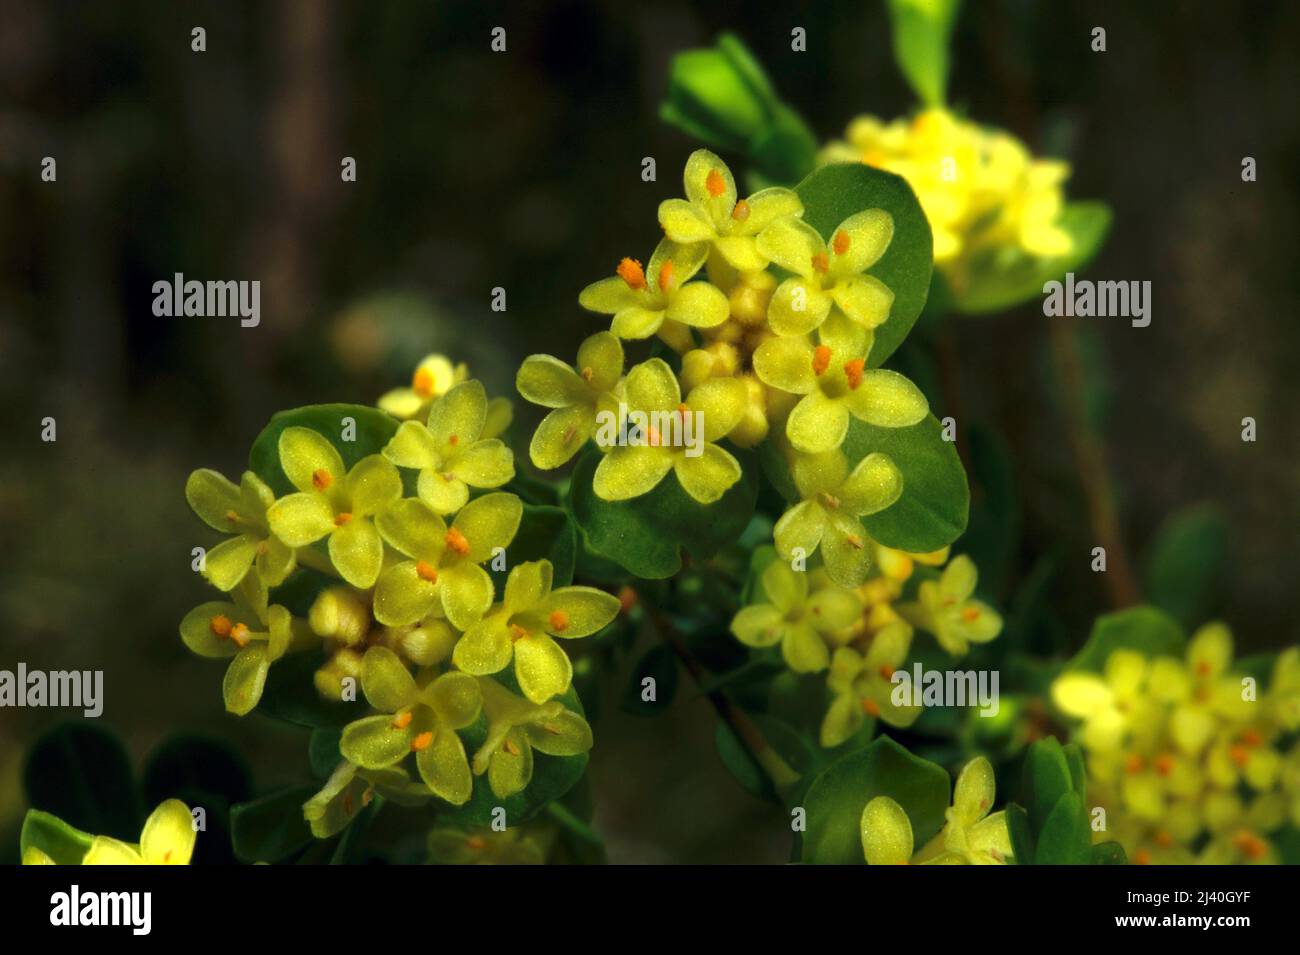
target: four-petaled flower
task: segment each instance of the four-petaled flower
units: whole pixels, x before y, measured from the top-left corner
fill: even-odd
[[[893,675],[905,662],[911,644],[912,630],[905,622],[895,621],[884,626],[871,639],[864,654],[848,646],[836,649],[831,661],[827,684],[834,697],[820,728],[820,744],[827,748],[837,746],[855,734],[868,719],[879,719],[891,726],[902,728],[910,726],[921,714],[922,708],[911,704],[897,705],[893,699]]]
[[[380,408],[400,420],[424,419],[432,403],[468,377],[468,368],[465,363],[453,364],[449,358],[435,352],[422,359],[413,374],[410,386],[392,389],[381,397],[377,403]]]
[[[426,425],[415,421],[404,422],[383,450],[383,456],[398,467],[419,469],[418,496],[440,514],[452,514],[464,506],[469,496],[469,488],[496,488],[514,478],[513,454],[499,438],[483,438],[489,403],[483,385],[474,379],[455,386],[431,406]]]
[[[840,450],[833,450],[817,455],[797,455],[791,469],[795,484],[803,500],[786,510],[774,528],[775,545],[779,555],[788,562],[796,557],[807,558],[820,548],[827,573],[835,583],[845,587],[855,587],[862,583],[871,565],[872,542],[859,519],[887,508],[901,496],[903,485],[901,472],[887,455],[880,453],[867,454],[850,472],[848,460]]]
[[[706,504],[715,502],[742,477],[741,466],[729,452],[715,444],[733,429],[746,411],[746,388],[740,380],[728,378],[709,378],[694,388],[683,403],[676,375],[662,359],[653,358],[631,369],[624,386],[629,423],[638,423],[636,439],[619,445],[613,421],[597,430],[596,442],[609,450],[595,470],[592,485],[597,496],[610,501],[630,499],[650,492],[672,470],[683,489],[696,501]]]
[[[965,655],[971,643],[985,643],[995,638],[1002,629],[1002,618],[992,607],[974,597],[978,574],[974,563],[967,555],[960,555],[952,560],[942,572],[938,581],[923,581],[918,588],[918,601],[899,606],[899,612],[915,626],[933,634],[943,649],[954,656]]]
[[[402,496],[401,478],[395,466],[378,454],[366,456],[345,472],[343,460],[335,446],[314,430],[297,426],[283,429],[278,444],[281,469],[298,492],[279,499],[268,509],[267,518],[272,532],[287,545],[295,548],[310,545],[328,536],[328,550],[331,561],[344,580],[356,587],[367,588],[374,584],[383,563],[383,542],[370,519]]]
[[[741,642],[754,647],[768,647],[779,643],[786,663],[794,672],[809,673],[825,669],[831,661],[827,643],[855,622],[862,609],[856,594],[827,582],[810,593],[809,574],[793,570],[786,562],[776,559],[763,570],[760,579],[767,601],[742,608],[733,619],[730,630]]]
[[[552,589],[553,567],[548,560],[517,564],[507,579],[503,601],[466,632],[453,650],[453,664],[467,673],[484,676],[505,670],[513,658],[515,676],[524,695],[534,703],[542,703],[568,690],[572,679],[572,666],[567,654],[552,638],[570,639],[592,635],[613,620],[621,607],[618,597],[592,587],[570,586]]]
[[[178,799],[169,799],[159,805],[145,822],[138,845],[129,844],[107,836],[96,836],[82,861],[81,865],[189,865],[196,840],[193,816],[189,807]]]
[[[623,348],[618,338],[609,332],[599,332],[583,341],[578,350],[576,370],[548,355],[533,355],[525,359],[517,373],[516,386],[520,394],[531,403],[552,409],[540,423],[530,443],[530,456],[534,465],[545,470],[557,468],[568,462],[593,434],[600,414],[618,417],[619,389],[624,361]]]
[[[873,329],[887,321],[895,295],[883,282],[872,276],[861,274],[881,258],[893,237],[893,217],[886,211],[872,208],[848,217],[833,232],[829,246],[812,226],[797,217],[776,218],[757,238],[758,252],[794,275],[777,286],[768,308],[768,325],[779,335],[803,335],[819,327],[835,307],[864,329]]]
[[[918,424],[929,412],[927,399],[909,379],[894,371],[866,368],[867,336],[844,320],[831,318],[818,331],[819,344],[815,345],[805,336],[771,337],[758,347],[753,356],[754,371],[765,385],[800,397],[787,419],[786,434],[794,448],[805,453],[820,453],[840,447],[847,433],[850,415],[870,425],[892,429]]]
[[[238,486],[213,469],[199,469],[190,474],[185,489],[187,502],[204,523],[218,531],[234,535],[207,552],[204,558],[203,576],[221,591],[231,591],[254,566],[267,587],[279,586],[295,567],[295,551],[272,534],[267,519],[267,512],[275,499],[273,491],[253,472],[245,471]]]
[[[478,681],[465,673],[449,672],[436,677],[426,670],[418,682],[394,652],[382,647],[370,647],[362,662],[361,685],[367,700],[381,714],[356,720],[344,727],[339,748],[344,758],[363,769],[380,770],[396,766],[414,752],[417,772],[430,791],[452,805],[462,805],[470,799],[473,783],[465,748],[456,731],[467,727],[477,719],[482,703]]]
[[[579,295],[579,305],[593,312],[614,315],[610,331],[620,339],[644,339],[658,333],[674,350],[685,351],[693,346],[689,328],[707,328],[719,325],[729,316],[729,304],[723,292],[708,282],[688,282],[702,267],[708,255],[708,243],[678,244],[666,239],[661,241],[650,258],[648,272],[635,259],[625,258],[618,264],[616,276],[600,280],[586,287]]]
[[[473,756],[473,771],[476,776],[486,772],[491,792],[499,798],[508,798],[527,787],[532,778],[534,767],[533,750],[552,756],[569,757],[589,752],[593,741],[590,726],[579,714],[566,708],[560,700],[537,703],[520,698],[493,679],[479,679],[488,727],[486,739]]]
[[[384,541],[409,559],[392,564],[381,574],[375,587],[374,611],[377,621],[390,626],[406,626],[425,618],[440,605],[450,623],[462,631],[468,629],[488,611],[494,596],[492,580],[482,565],[510,545],[522,520],[523,506],[517,495],[494,491],[465,504],[450,525],[421,499],[403,499],[378,516],[377,525]]]
[[[707,242],[734,268],[745,272],[765,269],[769,260],[758,250],[756,236],[775,220],[787,216],[801,216],[804,206],[795,192],[777,187],[765,188],[738,202],[735,182],[731,172],[721,159],[709,150],[699,149],[688,158],[684,173],[685,199],[667,199],[659,205],[659,223],[670,240],[684,244]]]

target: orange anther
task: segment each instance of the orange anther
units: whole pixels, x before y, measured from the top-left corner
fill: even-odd
[[[465,841],[466,846],[472,850],[477,851],[481,850],[486,847],[486,840],[480,836],[470,836]]]
[[[334,523],[336,527],[341,527],[346,525],[352,521],[353,515],[349,512],[343,512],[336,515],[334,519]]]
[[[250,642],[249,629],[244,623],[237,623],[231,629],[229,635],[230,639],[238,646],[242,649]]]
[[[1151,861],[1151,853],[1145,849],[1140,849],[1134,854],[1133,861],[1134,863],[1140,865],[1148,865]]]
[[[1262,741],[1261,733],[1251,727],[1242,732],[1241,741],[1245,746],[1252,748],[1259,746]]]
[[[707,175],[705,184],[708,192],[711,197],[716,198],[722,195],[726,190],[726,182],[724,177],[720,170],[716,169],[711,169]]]
[[[226,520],[231,523],[240,523],[240,516],[233,510],[228,510],[225,515]]]
[[[855,549],[859,550],[864,547],[863,539],[857,534],[850,533],[845,536],[845,539],[848,544]]]
[[[212,633],[219,638],[225,638],[230,636],[232,628],[232,622],[226,615],[216,615],[209,620],[209,627]]]
[[[1212,669],[1209,661],[1203,660],[1198,660],[1195,665],[1195,670],[1198,675],[1202,676],[1206,676],[1210,674]]]
[[[584,366],[581,370],[580,374],[584,381],[590,383],[594,376],[594,372],[592,368],[588,366]]]
[[[1167,848],[1171,846],[1174,841],[1172,836],[1167,830],[1161,830],[1155,834],[1155,842],[1163,848]]]
[[[744,222],[749,218],[751,210],[748,201],[742,199],[737,202],[731,214],[732,219],[739,222]]]
[[[1249,753],[1245,747],[1240,745],[1232,745],[1229,750],[1229,754],[1232,762],[1243,769],[1249,760]]]
[[[826,273],[829,268],[829,261],[828,256],[824,253],[818,253],[811,257],[811,264],[814,270],[819,273]]]
[[[448,442],[450,446],[456,446],[459,442],[459,438],[458,434],[453,433],[448,436]]]
[[[508,739],[504,742],[503,747],[509,755],[516,756],[520,755],[520,748],[511,740]]]
[[[434,374],[426,368],[421,367],[415,370],[412,381],[412,388],[420,398],[427,398],[433,395],[436,385],[436,380]]]
[[[880,676],[886,680],[891,680],[895,672],[896,672],[894,667],[888,664],[883,664],[879,669]]]
[[[391,724],[392,728],[401,730],[406,728],[412,722],[413,714],[411,711],[405,711],[397,714]]]
[[[517,624],[511,624],[509,627],[512,641],[517,641],[530,635],[529,631],[523,627]]]
[[[1248,832],[1240,832],[1233,840],[1234,846],[1244,855],[1253,860],[1261,858],[1267,851],[1267,845],[1258,836]]]
[[[638,599],[637,592],[630,586],[625,585],[619,589],[618,597],[620,604],[620,612],[624,614],[628,613],[636,606]]]
[[[674,268],[674,266],[671,260],[665,260],[661,266],[658,274],[657,281],[658,286],[661,292],[667,293],[671,287]]]
[[[625,257],[620,262],[616,271],[618,276],[623,279],[628,286],[636,291],[646,288],[646,282],[644,273],[641,263],[637,260]]]
[[[319,491],[323,491],[329,488],[333,482],[333,477],[327,469],[322,468],[314,471],[311,478],[313,487]]]
[[[434,734],[430,731],[426,731],[417,735],[411,742],[410,747],[412,751],[417,752],[421,751],[427,748],[432,744]]]
[[[460,556],[464,556],[469,553],[470,545],[467,539],[461,531],[457,527],[452,527],[448,531],[445,537],[446,546]]]
[[[837,231],[832,241],[832,248],[836,255],[842,255],[846,253],[851,245],[851,236],[842,229]]]
[[[1154,767],[1157,773],[1162,776],[1168,776],[1172,771],[1174,767],[1174,760],[1172,756],[1168,754],[1162,754],[1154,760]]]
[[[816,375],[820,375],[824,373],[829,365],[831,357],[831,351],[829,347],[825,345],[818,345],[814,350],[812,362],[812,369]]]
[[[551,632],[556,633],[560,633],[569,627],[569,616],[562,610],[558,610],[551,611],[548,620]]]
[[[425,561],[421,560],[416,562],[416,568],[417,576],[426,581],[432,584],[436,584],[438,580],[438,573],[437,568]]]
[[[874,718],[879,717],[881,711],[879,705],[872,699],[867,698],[862,701],[862,710],[868,715]]]
[[[1141,755],[1133,752],[1126,761],[1125,770],[1131,775],[1141,772],[1145,767],[1145,761]]]
[[[975,607],[965,607],[960,611],[960,616],[963,621],[968,623],[972,623],[978,619],[981,615],[980,610]]]
[[[844,366],[844,370],[850,389],[856,390],[860,385],[862,381],[865,362],[863,358],[857,358],[847,362]]]

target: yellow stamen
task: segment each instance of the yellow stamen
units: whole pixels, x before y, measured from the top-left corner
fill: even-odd
[[[391,724],[392,728],[400,730],[406,728],[412,722],[413,714],[410,710],[397,714]]]
[[[550,613],[548,620],[552,633],[562,633],[569,625],[569,619],[567,614],[562,610],[557,609]]]
[[[863,540],[859,535],[850,533],[845,536],[845,539],[848,544],[855,549],[859,550],[863,548],[864,544]]]
[[[327,469],[322,468],[314,471],[311,478],[313,487],[319,491],[323,491],[329,488],[333,482],[333,477]]]
[[[458,528],[453,527],[447,531],[445,539],[446,546],[460,556],[464,556],[468,554],[470,549],[470,545],[467,539],[464,535]]]
[[[825,345],[818,345],[814,350],[812,362],[812,368],[815,374],[819,376],[825,372],[829,365],[831,357],[831,351],[829,347]]]
[[[641,264],[638,260],[625,257],[620,262],[617,268],[617,275],[624,280],[629,287],[635,290],[640,290],[646,287],[645,275]]]
[[[862,381],[865,362],[861,357],[850,361],[843,366],[850,389],[855,390],[859,387]]]
[[[432,397],[436,386],[436,379],[432,372],[422,367],[416,369],[412,381],[412,388],[421,399]]]
[[[581,370],[580,374],[584,381],[590,383],[594,376],[594,372],[592,368],[588,366],[584,366]]]
[[[229,637],[234,643],[242,649],[250,642],[249,629],[244,623],[237,623],[230,630]]]
[[[511,624],[509,628],[512,641],[516,642],[529,636],[530,632],[523,627],[517,624]]]
[[[417,576],[426,581],[432,584],[436,584],[438,580],[438,575],[437,568],[425,561],[421,560],[416,562],[416,568]]]
[[[232,622],[226,615],[216,615],[210,619],[209,626],[212,633],[219,638],[223,639],[230,636],[232,628]]]
[[[410,745],[412,751],[417,752],[421,751],[427,748],[432,744],[434,734],[430,731],[426,731],[417,735],[412,741]]]
[[[519,748],[512,740],[505,740],[503,747],[511,756],[517,756],[521,753]]]
[[[227,521],[233,524],[237,524],[241,522],[239,515],[233,510],[226,511],[225,517]]]
[[[851,245],[851,236],[842,229],[837,231],[832,241],[832,248],[836,255],[842,255],[846,253]]]
[[[839,498],[828,492],[821,492],[818,496],[819,503],[825,508],[829,510],[837,510],[841,503]]]
[[[726,182],[724,177],[719,169],[711,169],[707,175],[705,184],[708,192],[712,198],[716,198],[722,195],[726,190]]]

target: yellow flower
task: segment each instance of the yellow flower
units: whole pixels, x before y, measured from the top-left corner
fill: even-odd
[[[435,353],[425,357],[415,369],[410,387],[393,389],[379,399],[378,407],[401,420],[421,419],[426,416],[433,401],[445,394],[455,385],[468,378],[468,368],[464,363],[454,364],[446,357]]]
[[[688,282],[704,264],[710,246],[706,243],[679,244],[664,238],[650,257],[648,272],[637,259],[625,258],[619,263],[616,276],[591,284],[580,293],[579,304],[592,312],[614,315],[611,332],[620,339],[644,339],[657,334],[679,353],[693,346],[689,328],[707,328],[719,325],[728,317],[729,307],[725,294],[708,282]]]
[[[820,744],[827,748],[836,746],[853,736],[869,718],[879,719],[893,727],[908,727],[921,715],[922,707],[909,705],[897,706],[893,700],[893,674],[906,661],[913,632],[905,622],[897,621],[884,627],[872,637],[864,655],[849,646],[836,649],[832,658],[827,682],[828,688],[834,696],[820,728]]]
[[[994,639],[1001,631],[1002,619],[995,609],[973,597],[977,582],[977,569],[969,557],[961,555],[951,561],[942,573],[938,582],[926,581],[919,586],[917,602],[901,606],[899,610],[914,626],[931,632],[946,651],[956,657],[967,653],[970,643],[983,643]]]
[[[693,389],[682,402],[678,380],[663,359],[653,358],[633,368],[624,384],[629,423],[637,424],[635,440],[620,443],[612,420],[603,423],[596,433],[597,444],[608,450],[593,474],[593,491],[604,500],[615,501],[638,497],[651,491],[672,471],[687,494],[702,504],[714,503],[741,478],[741,465],[729,452],[715,444],[734,428],[744,412],[746,397],[743,384],[736,379],[710,378]]]
[[[1004,811],[989,815],[995,795],[995,784],[992,766],[982,755],[968,763],[959,775],[954,790],[952,806],[945,813],[946,824],[940,833],[913,856],[913,832],[907,814],[897,802],[886,796],[874,797],[864,808],[860,823],[861,838],[866,860],[873,865],[906,864],[969,864],[1000,865],[1013,855]]]
[[[767,188],[739,201],[733,176],[723,161],[709,150],[701,149],[691,154],[685,167],[684,183],[687,199],[668,199],[659,206],[659,221],[668,239],[681,244],[709,242],[730,266],[741,271],[763,270],[769,261],[758,249],[755,236],[778,218],[802,215],[803,207],[797,195],[787,188]]]
[[[791,469],[795,484],[803,499],[785,511],[774,527],[775,546],[779,555],[788,561],[798,557],[807,558],[820,549],[827,572],[834,582],[845,587],[854,587],[862,583],[871,565],[871,541],[859,519],[887,508],[899,499],[903,490],[902,475],[889,457],[880,453],[867,454],[850,472],[847,458],[837,449],[818,455],[796,455]]]
[[[861,604],[854,593],[825,581],[814,589],[810,587],[809,575],[792,569],[787,563],[778,559],[771,562],[761,574],[761,583],[768,602],[743,607],[732,620],[731,631],[741,643],[760,648],[780,644],[783,656],[791,670],[802,673],[819,672],[830,664],[828,641],[833,641],[836,634],[852,626],[861,611]]]
[[[617,415],[624,361],[623,348],[617,337],[608,332],[601,332],[584,339],[578,350],[576,369],[548,355],[533,355],[525,359],[517,373],[516,386],[521,395],[530,402],[552,409],[541,422],[530,443],[530,458],[537,467],[547,470],[558,468],[571,459],[593,434],[601,413]]]
[[[138,844],[129,844],[107,836],[96,836],[82,860],[81,865],[189,865],[196,840],[191,810],[181,800],[169,799],[158,806],[146,821]],[[47,856],[41,860],[34,856],[41,850],[29,850],[33,858],[24,857],[24,864],[52,864]]]

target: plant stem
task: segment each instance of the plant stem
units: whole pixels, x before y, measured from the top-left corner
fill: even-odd
[[[578,817],[557,802],[553,801],[546,805],[546,811],[557,823],[582,840],[597,846],[603,846],[604,842],[591,828]]]
[[[767,774],[778,791],[798,781],[799,775],[766,740],[761,731],[749,716],[742,710],[719,688],[704,693],[717,714],[750,752],[756,762]],[[697,686],[703,689],[709,681],[708,673],[686,644],[664,612],[659,607],[649,606],[648,610],[659,635],[673,650]]]
[[[298,564],[339,579],[343,579],[327,557],[310,546],[297,548],[295,553]]]
[[[1098,543],[1105,548],[1106,560],[1105,584],[1112,605],[1117,609],[1140,603],[1141,597],[1121,531],[1113,484],[1111,478],[1104,441],[1090,420],[1086,404],[1084,375],[1075,323],[1053,318],[1049,321],[1051,342],[1070,440],[1088,507],[1090,525]]]

